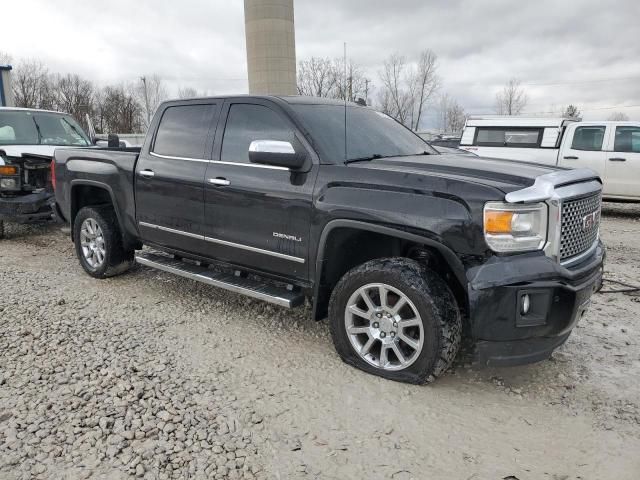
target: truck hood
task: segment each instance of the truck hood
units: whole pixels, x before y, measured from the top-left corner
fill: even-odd
[[[497,188],[506,193],[532,186],[538,176],[559,170],[558,168],[510,160],[497,159],[457,154],[441,154],[439,155],[422,155],[406,157],[393,157],[351,164],[356,167],[392,171],[413,174],[428,174],[464,180]]]
[[[0,165],[4,165],[4,161],[2,157],[21,157],[24,155],[31,155],[53,157],[55,150],[62,148],[72,148],[70,147],[55,145],[5,145],[0,147]]]

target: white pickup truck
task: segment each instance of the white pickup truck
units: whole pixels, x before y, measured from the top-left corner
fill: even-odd
[[[459,148],[472,152],[482,157],[502,158],[570,168],[589,168],[597,172],[604,181],[603,199],[615,201],[640,201],[640,122],[598,121],[580,121],[564,118],[535,118],[500,116],[471,116],[466,122]]]

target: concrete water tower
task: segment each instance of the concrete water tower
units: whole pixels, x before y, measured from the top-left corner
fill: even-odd
[[[245,26],[249,89],[250,93],[256,95],[297,95],[296,76],[295,33],[293,0],[244,0],[245,14]]]
[[[11,85],[11,78],[10,76],[12,68],[10,65],[4,65],[0,64],[0,106],[8,106],[10,107],[14,105],[13,93]]]

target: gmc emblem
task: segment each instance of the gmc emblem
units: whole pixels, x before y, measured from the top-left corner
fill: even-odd
[[[599,216],[599,211],[595,211],[585,216],[582,220],[582,228],[583,232],[589,232],[593,230],[596,226],[598,222]]]

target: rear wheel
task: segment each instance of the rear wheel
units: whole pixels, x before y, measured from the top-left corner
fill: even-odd
[[[124,273],[133,264],[134,250],[125,250],[122,243],[122,237],[115,213],[111,207],[84,207],[78,213],[74,222],[74,241],[77,256],[84,270],[90,275],[96,278],[104,278]]]
[[[456,356],[461,340],[461,318],[455,298],[444,281],[434,272],[411,260],[402,258],[391,258],[371,261],[353,269],[343,277],[333,291],[329,308],[330,329],[336,349],[344,361],[363,370],[389,379],[413,383],[423,383],[432,381],[447,370]]]

